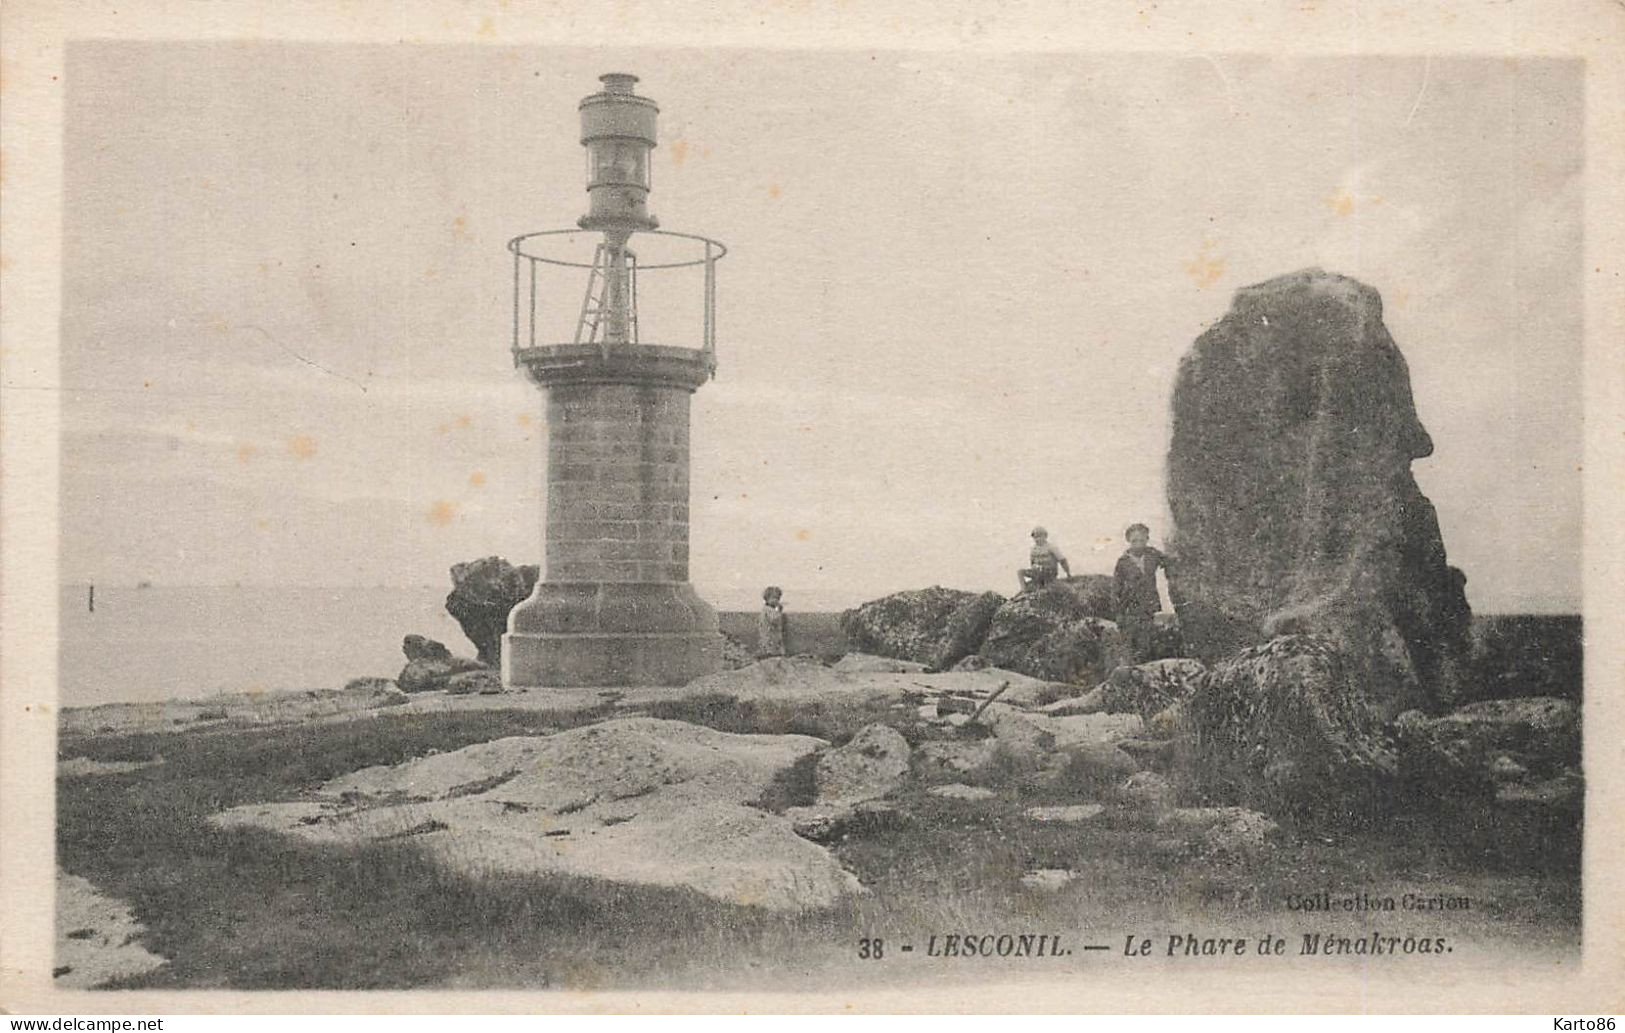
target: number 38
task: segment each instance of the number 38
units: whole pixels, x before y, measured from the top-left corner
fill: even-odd
[[[864,960],[879,960],[884,958],[884,941],[880,938],[861,938],[859,942],[857,958]]]

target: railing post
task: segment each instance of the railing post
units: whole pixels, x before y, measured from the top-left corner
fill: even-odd
[[[714,377],[716,367],[715,342],[715,261],[712,244],[708,239],[704,244],[705,257],[704,347],[707,359],[707,364]]]
[[[512,331],[512,349],[516,366],[519,362],[518,354],[519,350],[521,274],[521,260],[518,241],[510,241],[509,246],[514,255],[513,308]]]
[[[529,263],[530,281],[529,314],[529,344],[533,349],[536,345],[536,338],[537,276],[537,262],[532,258]]]

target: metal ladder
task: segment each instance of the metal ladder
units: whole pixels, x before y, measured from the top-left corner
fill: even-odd
[[[606,354],[612,343],[639,343],[637,312],[637,260],[634,252],[624,247],[619,249],[623,257],[627,297],[623,307],[625,315],[623,340],[613,342],[608,324],[614,315],[611,290],[616,249],[606,242],[600,242],[596,248],[593,265],[585,291],[574,343],[579,344],[599,343]]]

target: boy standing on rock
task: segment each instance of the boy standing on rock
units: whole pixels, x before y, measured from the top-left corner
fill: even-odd
[[[1116,603],[1119,626],[1127,636],[1134,664],[1143,663],[1150,659],[1155,614],[1162,609],[1156,582],[1156,573],[1159,566],[1166,572],[1170,565],[1165,555],[1149,545],[1149,527],[1135,522],[1124,531],[1130,546],[1119,559],[1114,572]]]
[[[1031,590],[1041,589],[1056,581],[1060,570],[1071,576],[1068,561],[1058,548],[1048,541],[1048,531],[1041,526],[1033,528],[1031,535],[1033,542],[1029,557],[1029,566],[1018,571],[1018,578],[1021,586],[1018,595]]]

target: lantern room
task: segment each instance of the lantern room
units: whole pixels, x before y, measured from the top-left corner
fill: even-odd
[[[650,182],[650,152],[656,145],[657,105],[652,99],[633,93],[636,75],[613,73],[599,77],[604,89],[580,101],[581,139],[587,155],[587,185],[590,201],[590,211],[577,222],[584,229],[612,232],[656,229],[659,221],[646,211]]]

